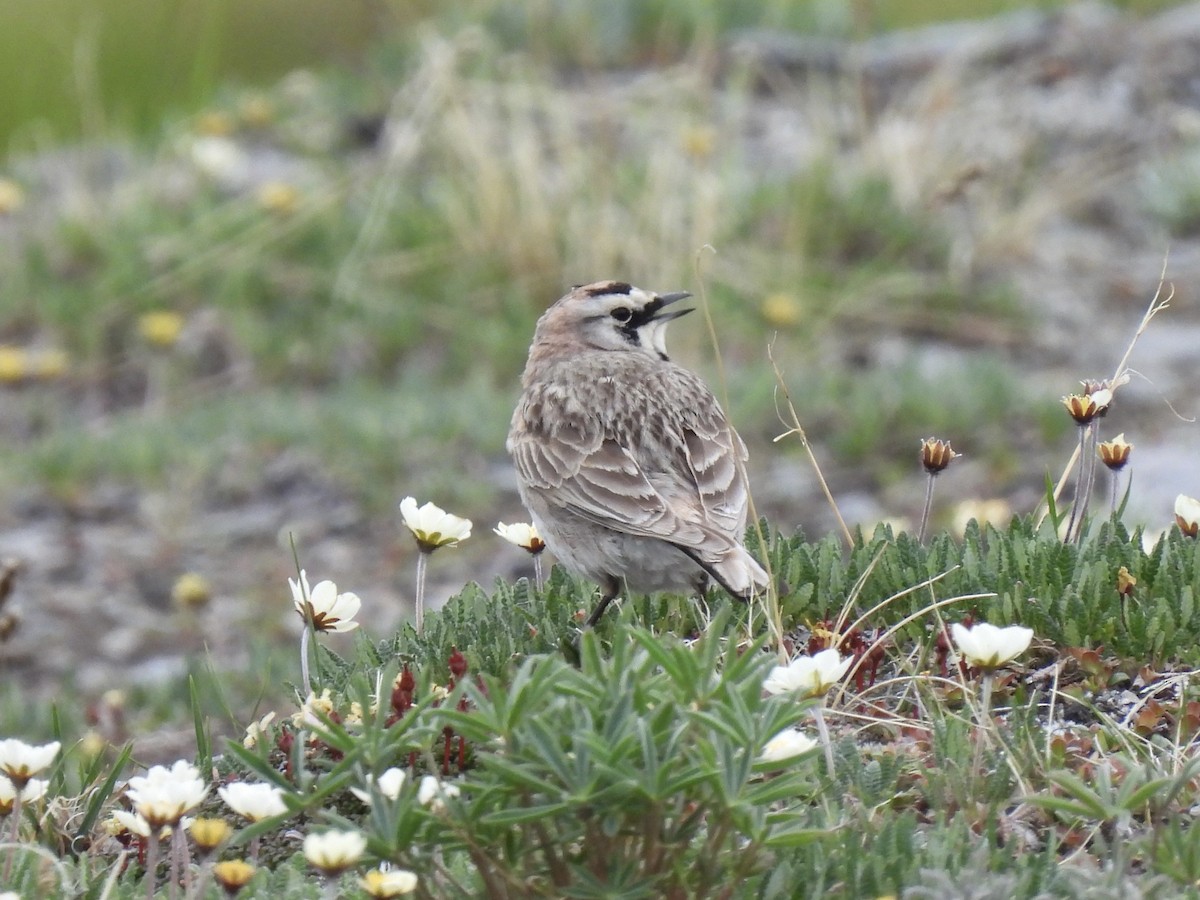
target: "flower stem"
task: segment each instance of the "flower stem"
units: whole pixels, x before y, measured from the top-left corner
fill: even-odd
[[[1076,481],[1076,489],[1072,504],[1072,508],[1067,527],[1063,540],[1064,543],[1070,543],[1076,520],[1080,511],[1084,481],[1084,471],[1087,466],[1086,452],[1088,427],[1079,425],[1079,459],[1080,463]]]
[[[21,803],[24,786],[18,787],[14,784],[15,789],[12,809],[10,813],[12,822],[11,843],[12,847],[5,860],[3,881],[7,884],[10,880],[15,857],[19,851]]]
[[[415,630],[419,636],[423,631],[424,609],[424,597],[427,561],[429,554],[423,550],[418,553],[416,580],[415,611]]]
[[[172,831],[171,841],[168,851],[169,858],[168,881],[169,900],[177,900],[178,896],[179,879],[181,855],[183,848],[181,842],[183,838],[181,824],[177,822]]]
[[[975,745],[975,750],[971,772],[973,774],[978,773],[981,765],[983,744],[992,725],[990,711],[991,699],[993,684],[993,674],[991,670],[984,670],[981,674],[980,713]]]
[[[824,714],[823,702],[813,709],[813,715],[817,726],[819,738],[822,744],[826,761],[828,775],[832,779],[835,773],[835,763],[831,739],[825,719]]]
[[[539,592],[543,589],[543,572],[540,553],[533,556],[533,560],[536,590]]]
[[[301,673],[302,681],[304,685],[306,698],[312,691],[309,667],[309,647],[310,629],[307,623],[304,627],[301,638],[300,655]]]
[[[919,527],[918,540],[919,544],[924,544],[926,530],[931,510],[935,478],[935,473],[929,473],[925,495],[924,505]]]
[[[155,893],[159,843],[158,828],[152,824],[147,842],[146,863],[146,894],[147,900],[153,900]]]
[[[1081,481],[1080,490],[1076,505],[1079,510],[1074,537],[1075,542],[1081,540],[1084,528],[1091,495],[1094,485],[1097,461],[1098,420],[1094,420],[1084,430],[1083,458],[1081,468]]]

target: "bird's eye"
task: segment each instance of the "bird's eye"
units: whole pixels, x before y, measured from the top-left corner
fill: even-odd
[[[632,315],[632,311],[626,307],[618,307],[612,310],[611,315],[613,318],[621,322],[625,322],[629,321]]]

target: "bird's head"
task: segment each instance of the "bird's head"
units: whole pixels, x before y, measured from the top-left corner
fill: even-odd
[[[670,310],[671,305],[692,295],[686,292],[658,294],[621,282],[605,281],[576,287],[550,307],[538,323],[535,343],[551,341],[567,347],[583,345],[586,349],[641,353],[667,361],[665,341],[669,322],[692,311],[692,308]]]

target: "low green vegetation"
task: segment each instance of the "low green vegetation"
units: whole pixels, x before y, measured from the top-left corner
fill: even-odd
[[[764,532],[772,571],[786,587],[778,602],[783,644],[770,640],[771,605],[741,607],[716,594],[700,605],[678,597],[634,598],[593,632],[580,634],[575,623],[593,601],[592,587],[555,572],[542,591],[525,581],[464,589],[417,634],[409,626],[381,643],[362,633],[346,658],[321,645],[314,659],[312,692],[300,715],[280,710],[246,741],[213,742],[206,715],[195,717],[202,774],[215,764],[220,785],[244,780],[276,787],[285,810],[235,831],[213,855],[189,845],[189,896],[215,896],[213,861],[254,856],[258,867],[240,896],[319,897],[323,888],[288,835],[338,830],[366,838],[340,874],[325,875],[326,889],[376,897],[362,873],[379,861],[416,874],[416,896],[949,897],[981,884],[1004,896],[1189,895],[1198,872],[1190,824],[1198,774],[1191,744],[1200,728],[1200,700],[1187,677],[1200,637],[1193,599],[1200,586],[1200,545],[1175,527],[1149,547],[1115,521],[1095,522],[1080,544],[1062,544],[1050,526],[1018,518],[1005,528],[971,526],[961,542],[940,534],[928,547],[884,529],[847,547]],[[42,795],[6,821],[16,840],[0,853],[10,887],[27,892],[49,879],[63,895],[140,897],[152,878],[141,866],[147,843],[108,819],[128,803],[115,788],[129,753],[82,744],[63,711],[41,728],[63,744]],[[1029,625],[1035,643],[1012,664],[982,673],[957,654],[945,623],[969,621]],[[832,648],[851,668],[825,698],[763,690],[781,647],[786,657]],[[812,737],[794,755],[777,757],[774,740],[796,728]],[[212,790],[192,814],[240,821]],[[831,768],[821,757],[813,715],[818,707],[830,725]],[[214,689],[192,678],[191,705]]]

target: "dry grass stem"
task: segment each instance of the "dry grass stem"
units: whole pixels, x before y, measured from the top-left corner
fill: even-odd
[[[780,421],[788,430],[772,440],[776,443],[789,436],[795,434],[800,438],[827,502],[836,518],[847,547],[853,547],[853,537],[842,516],[799,419],[782,374],[773,356],[771,343],[767,345],[767,353],[777,382],[776,395],[777,402],[776,411]],[[778,410],[778,392],[782,393],[791,422],[787,421]]]
[[[764,595],[759,595],[778,657],[783,662],[787,662],[782,621],[782,613],[775,575],[772,569],[768,546],[761,524],[745,467],[745,463],[734,454],[735,463],[739,476],[747,486],[747,494],[750,516],[758,543],[762,564],[768,575],[768,588]],[[729,402],[728,383],[718,336],[708,300],[706,283],[701,266],[703,257],[717,253],[711,245],[705,244],[696,253],[694,259],[694,273],[696,277],[698,305],[703,315],[710,344],[714,357],[721,403],[728,421],[733,425]],[[753,634],[753,603],[747,623],[748,634]]]

